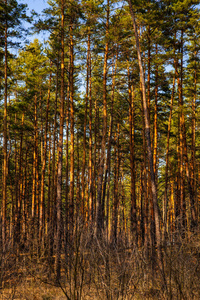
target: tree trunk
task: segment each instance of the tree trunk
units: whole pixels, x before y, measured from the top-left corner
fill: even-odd
[[[88,211],[86,213],[85,211],[85,204],[86,206],[85,199],[85,177],[86,159],[86,135],[87,117],[88,111],[89,85],[89,75],[90,69],[89,71],[90,65],[89,61],[90,59],[90,35],[88,35],[88,39],[87,48],[88,46],[87,53],[87,68],[86,83],[86,87],[85,106],[84,124],[83,141],[83,150],[82,169],[81,183],[82,187],[81,197],[82,207],[82,211],[83,221],[85,218],[85,212],[87,215]]]
[[[51,80],[51,73],[50,75],[49,82],[49,86],[47,98],[46,111],[45,125],[44,144],[44,149],[42,159],[41,181],[41,185],[40,202],[40,206],[39,225],[39,238],[40,244],[43,237],[44,238],[45,213],[44,209],[45,205],[44,190],[44,185],[45,177],[46,165],[47,147],[47,142],[48,124],[49,106],[50,98]],[[52,64],[51,62],[50,67]]]
[[[51,190],[50,199],[50,213],[49,220],[50,218],[48,229],[48,241],[49,251],[48,253],[50,265],[52,260],[53,255],[54,241],[54,233],[56,226],[56,205],[57,191],[56,187],[57,183],[57,172],[56,151],[56,142],[57,137],[56,133],[57,115],[58,85],[58,80],[59,60],[59,52],[58,54],[57,62],[56,67],[57,67],[56,76],[56,87],[55,94],[54,115],[53,131],[52,144],[52,164],[51,179],[51,183],[50,192]]]
[[[94,162],[93,185],[92,187],[94,191],[93,198],[93,221],[96,220],[96,209],[97,205],[96,196],[96,186],[97,162],[97,156],[98,146],[97,148],[98,140],[99,140],[97,134],[98,136],[97,128],[99,128],[99,114],[97,104],[97,97],[95,97],[95,101],[94,106],[95,110],[94,125],[94,151],[93,149],[94,157]],[[99,155],[98,156],[99,158]]]
[[[142,211],[141,216],[143,216],[143,221],[144,239],[144,246],[146,254],[147,257],[148,255],[149,237],[149,226],[148,226],[150,218],[149,215],[149,205],[147,187],[147,182],[148,178],[147,173],[147,153],[146,149],[145,132],[144,112],[143,108],[143,104],[141,105],[142,115],[142,131],[143,151],[143,161],[141,165],[141,169],[142,175],[141,180],[141,185],[143,198],[141,194],[141,203],[143,203],[142,207]],[[142,96],[142,89],[141,91],[141,98]]]
[[[150,126],[150,122],[148,114],[148,110],[147,106],[146,95],[145,80],[143,68],[141,55],[140,46],[137,29],[136,24],[135,17],[132,6],[131,0],[128,0],[131,15],[135,34],[137,52],[138,56],[138,60],[140,72],[140,78],[142,89],[142,96],[144,114],[145,124],[145,132],[147,147],[148,157],[150,169],[151,183],[151,188],[153,200],[154,210],[155,224],[156,234],[156,238],[158,258],[158,264],[162,273],[163,278],[165,287],[166,287],[166,281],[164,272],[164,268],[161,247],[161,243],[160,222],[159,211],[157,198],[157,194],[155,176],[153,165],[153,156],[151,147]]]
[[[167,228],[167,216],[168,200],[167,196],[168,186],[168,177],[169,159],[169,152],[170,134],[171,127],[172,113],[173,105],[175,86],[175,77],[174,75],[173,82],[172,91],[170,107],[170,111],[168,123],[167,139],[166,156],[165,176],[165,190],[163,208],[163,215],[164,229],[164,233],[166,236]]]
[[[69,108],[70,102],[69,104],[70,90],[69,82],[68,80],[67,95],[67,99],[66,118],[66,178],[65,197],[65,221],[64,238],[64,242],[65,258],[66,264],[67,266],[68,256],[68,249],[67,244],[68,246],[69,231],[68,233],[69,225],[69,157],[68,159],[69,153],[69,117],[70,111],[69,113]]]
[[[58,282],[60,281],[61,273],[61,250],[62,242],[61,244],[62,228],[62,167],[63,145],[63,139],[64,117],[64,0],[62,0],[61,3],[61,93],[60,114],[60,130],[59,134],[58,153],[58,167],[57,188],[57,204],[56,208],[57,214],[57,222],[56,243],[56,251],[55,264],[56,278]]]
[[[37,141],[38,137],[37,118],[37,104],[38,98],[37,100],[37,95],[35,95],[34,100],[34,140],[33,159],[33,163],[32,182],[32,203],[31,216],[32,220],[31,231],[31,235],[32,247],[34,244],[35,237],[35,233],[36,217],[37,217],[36,212],[37,199],[36,190],[37,171],[38,159],[38,152]]]
[[[177,66],[175,57],[174,58],[174,64],[175,72],[173,80],[172,90],[170,106],[170,111],[168,123],[167,139],[166,156],[165,176],[165,191],[163,203],[163,219],[164,229],[163,227],[164,233],[164,238],[166,238],[167,228],[167,218],[168,200],[168,194],[167,196],[168,188],[168,176],[169,158],[169,151],[170,135],[172,116],[173,104],[174,100],[174,96],[176,80],[176,70]],[[175,52],[174,55],[175,56]]]
[[[111,104],[111,108],[110,123],[108,136],[108,140],[107,155],[105,172],[103,189],[102,202],[102,210],[101,215],[102,213],[102,217],[104,220],[105,212],[105,203],[106,191],[107,179],[109,175],[110,171],[111,155],[111,144],[113,125],[113,110],[114,102],[115,84],[116,71],[117,63],[117,58],[116,56],[116,60],[114,65],[114,58],[113,61],[112,82],[112,87]],[[104,228],[104,223],[102,223],[102,227]],[[108,209],[107,210],[107,219],[108,217]],[[107,206],[108,208],[108,203],[107,202]],[[108,199],[107,200],[108,202]],[[107,223],[108,225],[108,222]]]
[[[92,82],[91,73],[91,59],[90,40],[90,32],[88,35],[88,57],[88,73],[89,79],[88,77],[89,83],[89,163],[88,161],[89,167],[89,208],[88,217],[91,222],[94,216],[94,203],[93,198],[94,192],[93,185],[93,181],[92,162],[92,104],[93,106],[92,97],[92,89],[91,80]]]
[[[114,188],[113,207],[113,242],[116,243],[117,243],[118,231],[118,215],[119,197],[119,178],[120,160],[119,139],[119,122],[118,120],[117,127],[117,131],[115,134],[115,142],[114,157],[115,161],[114,168]]]
[[[134,111],[134,95],[133,86],[130,75],[130,70],[128,66],[128,83],[129,103],[129,125],[130,145],[130,158],[131,178],[131,231],[134,236],[133,238],[137,240],[138,237],[137,226],[136,203],[135,179],[135,151],[134,146],[135,148],[134,135],[135,128]]]
[[[197,68],[196,59],[195,61],[194,80],[194,93],[192,101],[192,136],[191,155],[191,183],[193,196],[196,198],[197,193],[196,192],[196,179],[195,181],[196,175],[196,171],[195,173],[196,167],[196,126],[196,107],[197,89]],[[198,216],[198,201],[196,204],[196,212]],[[197,55],[197,54],[195,51],[194,57],[195,55],[195,60]]]
[[[107,92],[106,88],[107,80],[107,71],[108,51],[108,39],[106,42],[104,56],[103,78],[103,128],[101,146],[101,150],[99,167],[98,178],[97,196],[96,211],[96,232],[97,236],[100,236],[103,222],[102,215],[102,186],[103,182],[104,166],[105,161],[106,145],[107,125]],[[109,12],[110,14],[109,0],[107,0],[107,10],[106,31],[106,38],[108,38],[109,22]]]
[[[153,161],[154,169],[156,184],[157,186],[157,168],[158,170],[157,161],[157,156],[158,152],[157,148],[158,142],[158,112],[157,114],[158,109],[157,105],[158,101],[158,65],[156,65],[155,78],[155,97],[154,114],[154,133],[153,138],[154,136],[153,149]],[[156,55],[158,55],[157,43],[156,46]]]
[[[22,126],[20,137],[20,141],[19,158],[19,168],[18,185],[19,185],[17,194],[18,198],[16,205],[17,216],[16,229],[15,234],[15,238],[16,242],[20,244],[20,241],[22,237],[21,234],[22,218],[21,214],[22,210],[22,199],[23,181],[23,175],[22,160],[23,152],[22,154],[23,144],[23,134],[24,116],[24,112],[22,115],[21,127]]]
[[[69,76],[70,92],[70,122],[71,120],[70,127],[70,155],[70,181],[69,202],[69,222],[70,234],[71,236],[73,231],[74,211],[74,106],[73,102],[74,94],[74,81],[73,77],[74,73],[74,52],[73,31],[73,16],[72,18],[70,28],[70,72]]]
[[[5,77],[4,81],[5,85],[4,92],[4,114],[3,133],[3,151],[4,155],[3,164],[3,178],[2,205],[2,249],[4,254],[6,250],[6,229],[7,223],[6,225],[7,212],[6,214],[7,206],[7,17],[6,15],[5,35],[5,52],[4,56],[5,60]],[[5,0],[5,7],[7,11],[7,0]]]

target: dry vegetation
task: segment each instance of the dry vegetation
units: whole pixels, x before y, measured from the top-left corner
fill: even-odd
[[[200,299],[200,243],[199,236],[194,234],[189,238],[173,235],[176,242],[170,243],[163,250],[163,255],[165,267],[165,273],[167,280],[167,286],[163,288],[163,280],[155,259],[154,251],[151,249],[140,249],[133,244],[125,242],[125,238],[121,237],[117,244],[109,243],[104,238],[100,239],[95,238],[93,233],[88,233],[84,228],[75,231],[72,242],[68,247],[68,262],[63,253],[62,258],[62,277],[60,282],[56,282],[54,270],[50,266],[47,253],[44,251],[40,253],[39,248],[31,254],[26,250],[19,252],[18,248],[14,253],[9,253],[1,260],[1,290],[0,299],[25,299],[29,300],[36,299],[46,300],[61,299],[85,300],[90,299],[111,299],[115,300],[130,299]]]

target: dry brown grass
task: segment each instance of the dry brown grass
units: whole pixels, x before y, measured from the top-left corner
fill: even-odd
[[[4,260],[1,278],[3,284],[0,290],[0,300],[62,300],[66,299],[75,300],[139,300],[152,299],[171,300],[175,299],[186,300],[200,300],[200,252],[199,235],[195,235],[189,239],[183,239],[176,234],[176,243],[168,243],[163,252],[166,280],[167,278],[167,288],[163,290],[163,283],[161,273],[155,262],[154,254],[149,251],[148,257],[145,250],[133,245],[128,246],[122,241],[117,245],[110,245],[104,240],[86,240],[83,234],[80,238],[74,245],[69,254],[69,258],[67,262],[65,260],[65,254],[62,255],[62,276],[60,284],[56,283],[54,270],[49,267],[47,258],[44,253],[30,255],[26,253],[16,256],[12,253],[5,255]]]
[[[18,286],[11,288],[6,288],[1,291],[0,295],[0,299],[5,300],[12,300],[10,299],[17,300],[62,300],[66,299],[61,290],[59,287],[55,287],[51,286],[50,288],[47,284],[42,283],[38,281],[22,281]]]

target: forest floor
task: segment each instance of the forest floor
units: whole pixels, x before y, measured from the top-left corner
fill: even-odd
[[[0,300],[65,300],[69,298],[63,292],[61,287],[54,286],[51,284],[41,282],[41,280],[33,278],[24,278],[18,282],[9,282],[6,287],[0,290]],[[116,299],[112,297],[111,299],[116,300],[130,300],[157,299],[161,299],[157,293],[157,289],[150,288],[147,292],[143,291],[139,292],[139,290],[132,295],[121,297],[117,295]],[[93,287],[89,286],[88,289],[84,289],[83,295],[81,298],[71,297],[68,299],[72,300],[82,299],[83,300],[102,300],[107,299],[105,295],[103,290],[97,290],[95,286]],[[65,286],[64,289],[69,295],[70,291],[65,289]]]
[[[148,299],[157,300],[171,300],[175,299],[180,300],[200,300],[200,237],[199,233],[188,239],[182,239],[177,236],[176,243],[168,244],[163,250],[164,276],[159,267],[156,257],[157,257],[155,248],[144,249],[136,247],[134,244],[129,247],[124,243],[113,245],[106,244],[104,240],[93,240],[93,242],[87,243],[85,238],[81,239],[78,245],[74,244],[73,251],[69,252],[67,259],[63,252],[61,256],[61,279],[57,282],[54,267],[54,256],[50,262],[46,251],[33,252],[31,256],[29,252],[8,252],[1,261],[0,270],[0,300],[107,300],[144,300]]]
[[[24,282],[14,287],[4,289],[0,291],[0,300],[66,300],[67,298],[60,287],[55,287],[36,281],[31,283],[29,282]],[[138,293],[134,296],[122,298],[116,298],[119,300],[129,300],[158,299],[162,299],[155,293],[151,291],[147,293]],[[83,296],[82,300],[105,300],[104,296],[96,294],[95,288],[92,290],[91,287],[87,294]],[[69,298],[72,299],[78,299],[76,298]],[[114,298],[111,299],[115,300]]]
[[[66,299],[66,298],[65,294],[64,296],[62,290],[58,287],[49,286],[49,285],[37,281],[31,282],[26,281],[28,282],[23,281],[23,282],[16,286],[15,286],[8,288],[3,289],[0,293],[0,300],[52,300],[62,300]]]

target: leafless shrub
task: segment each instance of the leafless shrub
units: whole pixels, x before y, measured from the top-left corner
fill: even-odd
[[[38,241],[34,240],[32,244],[34,251],[20,250],[12,251],[8,251],[1,258],[1,293],[4,293],[3,299],[34,299],[32,290],[37,289],[37,299],[69,299],[77,300],[98,299],[120,300],[143,299],[200,299],[200,237],[198,231],[189,235],[185,232],[181,234],[174,232],[168,236],[166,244],[163,248],[163,255],[164,267],[167,283],[167,288],[163,290],[163,285],[162,276],[157,264],[153,265],[155,259],[153,256],[156,250],[148,249],[138,246],[136,242],[129,245],[122,236],[116,243],[108,241],[107,236],[103,234],[97,238],[93,229],[89,226],[83,226],[80,222],[73,232],[67,244],[68,250],[61,255],[62,266],[60,283],[56,282],[56,278],[53,267],[54,257],[51,258],[51,265],[49,261],[48,243],[38,249]],[[60,297],[53,298],[51,290]],[[7,294],[3,292],[7,289]],[[30,291],[28,295],[28,288]]]

